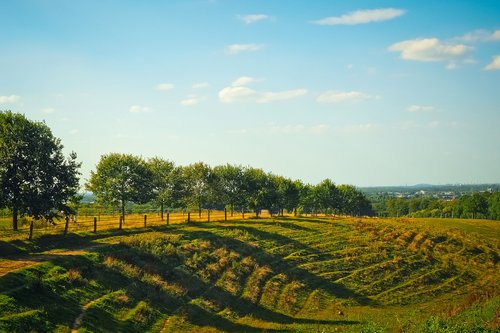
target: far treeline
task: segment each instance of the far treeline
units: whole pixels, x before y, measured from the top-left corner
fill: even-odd
[[[456,199],[450,200],[435,198],[431,198],[417,197],[408,199],[406,198],[375,198],[371,200],[375,211],[381,216],[396,217],[404,216],[413,217],[435,217],[458,218],[466,218],[487,219],[500,220],[500,192],[495,192],[486,191],[463,195]]]

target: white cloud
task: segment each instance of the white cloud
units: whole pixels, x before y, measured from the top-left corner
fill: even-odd
[[[170,83],[161,83],[156,86],[156,90],[163,91],[168,91],[174,88],[175,86],[174,84]]]
[[[193,106],[200,103],[201,99],[201,98],[195,95],[188,95],[187,98],[181,101],[180,104],[184,106]]]
[[[236,129],[228,130],[227,133],[230,134],[237,134],[241,135],[248,134],[250,131],[248,129],[244,129],[244,128],[242,129]]]
[[[8,96],[0,96],[0,104],[10,104],[18,102],[20,100],[20,96],[16,95],[12,95]]]
[[[254,23],[260,21],[269,19],[269,16],[264,14],[251,14],[249,15],[242,15],[238,16],[239,19],[245,23],[248,24]]]
[[[196,83],[192,85],[192,88],[195,89],[200,89],[209,87],[209,84],[206,82],[199,82],[201,83]]]
[[[416,112],[414,113],[421,112],[431,112],[436,110],[435,107],[431,106],[413,105],[412,105],[407,108],[408,113],[409,112]]]
[[[229,54],[234,55],[243,52],[252,52],[260,50],[264,46],[261,44],[233,44],[226,47],[226,52]]]
[[[246,101],[250,101],[258,94],[255,90],[242,86],[236,87],[230,86],[232,87],[227,87],[223,89],[218,93],[219,99],[222,103],[229,103]]]
[[[329,131],[330,130],[330,126],[325,124],[321,124],[310,127],[310,131],[314,134],[319,134],[317,135],[323,134]]]
[[[405,14],[405,10],[398,9],[392,8],[386,8],[382,9],[360,10],[354,11],[344,15],[336,17],[327,17],[313,22],[320,25],[352,25],[369,23],[374,22],[379,22],[393,19],[402,15]]]
[[[436,120],[433,120],[435,121],[430,121],[432,122],[428,123],[427,127],[430,128],[434,128],[432,129],[440,127],[440,122]]]
[[[232,86],[235,87],[241,86],[245,86],[253,82],[256,82],[260,80],[251,77],[245,76],[243,76],[232,82]]]
[[[134,113],[148,113],[152,111],[149,107],[137,105],[134,105],[130,107],[129,112]]]
[[[407,121],[400,125],[400,129],[405,130],[414,130],[431,129],[435,129],[439,128],[443,125],[440,121],[436,120],[434,120],[427,123],[418,122],[412,121]],[[448,124],[444,124],[452,128],[457,125],[459,123],[453,122],[452,122]]]
[[[317,135],[321,135],[325,133],[330,130],[330,126],[325,124],[320,124],[311,126],[307,126],[302,124],[294,124],[296,125],[288,124],[281,125],[275,124],[270,124],[269,129],[272,133],[279,134],[290,134],[309,133]]]
[[[317,101],[321,103],[334,103],[352,101],[359,101],[369,99],[374,97],[357,91],[342,92],[338,91],[331,90],[333,91],[328,91],[318,96]]]
[[[225,103],[240,102],[245,102],[268,103],[286,100],[305,95],[309,92],[305,89],[298,89],[279,92],[259,92],[245,86],[251,83],[260,81],[260,79],[256,79],[248,76],[243,76],[232,82],[231,86],[225,88],[220,91],[218,95],[220,101]]]
[[[357,124],[344,126],[342,129],[343,132],[349,134],[356,134],[370,132],[380,127],[379,125],[371,123],[366,123],[364,124]]]
[[[262,93],[260,97],[257,99],[257,103],[268,103],[292,99],[297,97],[306,95],[309,92],[305,89],[297,89],[293,90],[278,92],[268,92]]]
[[[45,108],[41,110],[42,113],[49,114],[55,113],[57,111],[53,108],[50,107],[46,108]]]
[[[441,61],[448,62],[448,68],[455,68],[458,62],[465,63],[470,63],[470,61],[467,57],[472,50],[472,47],[461,44],[449,42],[445,43],[441,42],[436,38],[426,38],[424,39],[416,39],[403,41],[392,45],[389,47],[389,51],[394,52],[400,52],[400,57],[405,60],[410,60],[426,62],[436,62]]]
[[[500,30],[491,31],[480,29],[481,30],[476,30],[468,33],[460,37],[456,38],[458,40],[467,43],[481,42],[485,42],[500,41]]]
[[[486,70],[500,70],[500,55],[496,55],[498,56],[494,56],[492,62],[483,68]]]
[[[288,124],[286,125],[271,125],[269,130],[273,133],[286,134],[296,134],[304,132],[306,128],[303,124],[293,125]]]

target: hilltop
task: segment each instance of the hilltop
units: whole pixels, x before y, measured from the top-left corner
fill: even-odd
[[[89,234],[72,234],[67,237],[49,236],[37,238],[33,243],[17,241],[0,243],[3,256],[2,267],[13,267],[0,272],[0,331],[34,331],[127,332],[236,332],[287,331],[310,332],[347,332],[414,331],[431,332],[492,331],[500,328],[498,274],[500,224],[493,221],[438,219],[372,219],[303,217],[185,224]]]

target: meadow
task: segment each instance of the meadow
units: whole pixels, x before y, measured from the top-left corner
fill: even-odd
[[[145,228],[109,229],[96,233],[82,232],[59,235],[42,235],[31,241],[7,238],[0,242],[0,331],[13,332],[145,332],[486,332],[497,332],[500,328],[499,269],[500,225],[497,221],[442,219],[393,219],[332,217],[265,217],[260,219],[152,225]]]

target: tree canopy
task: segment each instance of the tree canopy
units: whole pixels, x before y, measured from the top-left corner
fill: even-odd
[[[94,193],[100,202],[120,206],[123,220],[125,215],[125,206],[126,202],[145,203],[149,201],[153,198],[153,189],[154,177],[153,173],[146,163],[142,158],[127,154],[112,153],[102,156],[95,170],[91,172],[90,180],[86,183],[86,188]]]
[[[0,114],[0,206],[10,208],[13,216],[13,229],[17,230],[18,215],[32,217],[36,220],[43,218],[51,221],[62,212],[69,213],[70,209],[68,204],[77,193],[79,182],[79,168],[81,164],[76,161],[76,153],[72,153],[66,158],[63,153],[63,146],[59,140],[53,136],[51,131],[45,123],[28,120],[24,115],[3,110]]]

